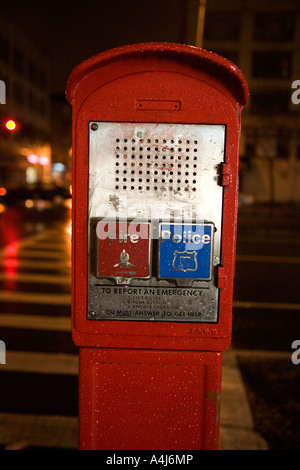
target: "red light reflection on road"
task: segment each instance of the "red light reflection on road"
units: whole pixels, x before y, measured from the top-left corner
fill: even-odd
[[[17,275],[19,267],[19,260],[17,255],[19,247],[19,242],[13,242],[5,247],[2,251],[1,256],[1,263],[3,267],[4,271],[4,283],[3,288],[10,290],[16,290],[17,285],[16,283]]]

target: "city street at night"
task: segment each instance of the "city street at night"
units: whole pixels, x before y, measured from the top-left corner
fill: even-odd
[[[300,450],[300,1],[172,0],[94,2],[88,6],[82,1],[45,2],[12,0],[1,5],[0,20],[0,450],[91,450],[119,452],[165,450],[165,461],[131,460],[133,466],[189,464],[181,450],[208,450]],[[112,455],[103,464],[129,463]]]

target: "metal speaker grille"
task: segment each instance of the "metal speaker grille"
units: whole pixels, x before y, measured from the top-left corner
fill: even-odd
[[[196,192],[197,176],[198,152],[198,140],[169,139],[154,139],[116,138],[115,143],[115,190],[128,190],[141,192],[156,191],[162,192],[167,191],[179,194],[186,192]]]

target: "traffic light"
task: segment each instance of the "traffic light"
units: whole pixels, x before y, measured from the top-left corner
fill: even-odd
[[[6,129],[10,131],[14,131],[15,130],[17,126],[15,121],[12,119],[10,119],[6,121],[5,124]]]

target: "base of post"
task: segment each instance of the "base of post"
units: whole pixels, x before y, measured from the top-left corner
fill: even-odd
[[[219,430],[222,360],[222,352],[190,351],[177,351],[118,349],[80,348],[79,391],[79,449],[84,450],[217,450],[219,443]]]

